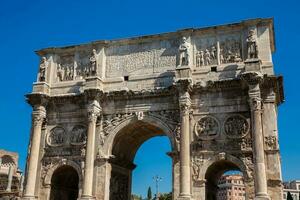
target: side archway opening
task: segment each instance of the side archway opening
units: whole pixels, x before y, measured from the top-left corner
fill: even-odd
[[[51,181],[51,185],[50,200],[77,200],[79,191],[79,177],[77,172],[73,167],[65,165],[66,166],[62,166],[55,170],[52,176]]]
[[[245,175],[239,167],[238,165],[228,160],[219,160],[208,167],[205,175],[206,183],[205,191],[206,195],[206,200],[232,199],[245,200],[245,188],[244,179]]]

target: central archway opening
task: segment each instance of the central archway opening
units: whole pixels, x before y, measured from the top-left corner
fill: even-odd
[[[79,182],[79,178],[77,172],[73,167],[69,166],[62,166],[54,171],[54,172],[51,179],[51,187],[50,200],[77,200],[78,196],[79,188],[78,189]]]
[[[214,163],[208,168],[205,175],[206,181],[206,200],[226,200],[228,199],[245,200],[245,192],[244,175],[241,170],[237,165],[230,161],[226,160],[222,160]]]
[[[110,200],[128,200],[134,198],[134,199],[147,198],[147,192],[150,185],[152,192],[152,197],[154,198],[156,193],[155,180],[152,179],[157,175],[163,178],[166,184],[167,182],[169,187],[160,187],[160,191],[163,192],[169,193],[172,187],[172,159],[166,154],[172,151],[172,142],[163,129],[155,125],[142,121],[134,121],[119,131],[115,137],[112,150],[112,155],[115,157],[110,161],[112,166],[110,184]],[[168,192],[166,188],[170,188]]]

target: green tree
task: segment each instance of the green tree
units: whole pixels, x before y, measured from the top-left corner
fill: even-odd
[[[148,187],[147,198],[149,200],[153,199],[152,198],[152,194],[151,187]]]
[[[288,192],[287,195],[287,200],[293,200],[293,198],[290,192]]]
[[[171,192],[169,193],[164,193],[160,195],[159,200],[172,200],[172,193]]]

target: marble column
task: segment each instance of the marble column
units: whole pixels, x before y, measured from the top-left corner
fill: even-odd
[[[35,194],[36,181],[38,168],[39,160],[40,148],[41,138],[41,134],[42,126],[43,122],[46,117],[46,111],[44,107],[45,106],[36,106],[32,114],[32,130],[30,151],[28,159],[27,174],[27,178],[24,195],[23,194],[23,199],[29,200],[36,199]]]
[[[99,116],[101,109],[99,104],[98,101],[94,100],[89,104],[87,109],[88,113],[88,120],[87,141],[86,148],[85,167],[84,174],[83,187],[81,199],[83,200],[96,199],[93,195],[93,187],[94,173],[94,169],[95,153],[96,155],[95,148],[96,124],[98,116]]]
[[[7,186],[6,191],[11,192],[11,189],[13,177],[14,167],[12,166],[9,167],[8,178],[8,182]]]
[[[191,178],[190,169],[190,126],[189,122],[190,122],[189,116],[190,112],[190,108],[191,102],[189,93],[186,91],[182,93],[181,92],[179,101],[180,107],[180,115],[181,119],[180,134],[180,190],[179,199],[190,199],[191,197],[191,184],[190,186],[191,181],[190,176]]]
[[[255,199],[258,200],[266,199],[270,199],[267,190],[267,185],[266,170],[265,163],[264,144],[264,140],[262,126],[262,102],[261,95],[260,84],[263,78],[262,74],[258,72],[248,72],[243,74],[242,78],[246,81],[249,87],[249,92],[248,90],[249,98],[249,102],[251,111],[252,131],[253,143],[254,163],[255,181],[254,179],[255,191]]]

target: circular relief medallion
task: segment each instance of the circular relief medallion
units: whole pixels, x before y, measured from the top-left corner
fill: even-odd
[[[224,127],[224,131],[226,135],[230,138],[240,138],[245,136],[249,131],[249,124],[246,118],[240,115],[232,115],[234,116],[230,116],[225,120]]]
[[[216,137],[219,133],[219,124],[216,118],[215,118],[211,116],[205,116],[198,120],[195,125],[195,135],[196,135],[198,139],[208,140]]]
[[[87,137],[86,133],[87,131],[85,127],[80,125],[76,125],[72,130],[71,133],[71,144],[82,144],[86,142],[86,137]]]
[[[50,133],[47,138],[47,143],[51,146],[59,146],[65,143],[66,142],[66,138],[65,131],[62,127],[57,127],[53,128],[50,132]]]

